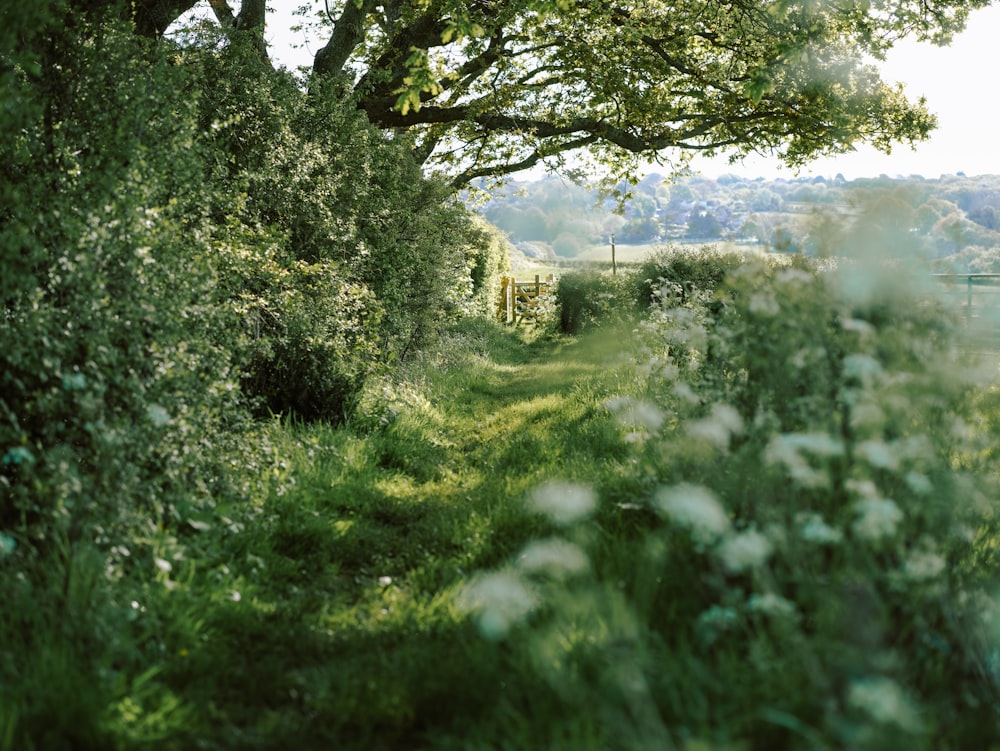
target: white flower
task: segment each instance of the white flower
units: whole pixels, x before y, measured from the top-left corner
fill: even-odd
[[[866,714],[877,723],[895,725],[906,731],[914,732],[919,730],[921,726],[919,715],[898,684],[893,680],[883,677],[874,677],[853,682],[848,692],[847,700],[850,705]]]
[[[732,608],[717,605],[713,605],[698,616],[697,623],[699,634],[706,642],[712,643],[723,633],[739,624],[740,617],[737,611]]]
[[[850,415],[850,420],[851,426],[857,430],[877,430],[882,428],[886,421],[886,415],[882,408],[876,404],[869,402],[865,402],[855,405],[852,409]]]
[[[653,403],[628,397],[616,397],[606,401],[605,406],[615,417],[618,424],[623,427],[636,426],[651,432],[659,431],[665,421],[665,417],[661,409]]]
[[[721,543],[716,551],[728,571],[732,573],[739,573],[748,569],[760,567],[765,562],[772,552],[771,542],[761,533],[754,530],[749,530],[728,537]]]
[[[913,492],[922,495],[928,495],[933,489],[933,485],[931,481],[925,474],[913,471],[910,471],[904,478],[907,485]]]
[[[846,487],[856,495],[866,498],[879,498],[881,497],[875,484],[870,480],[847,480]]]
[[[785,433],[773,437],[765,449],[764,458],[768,464],[782,464],[791,477],[804,487],[816,487],[825,483],[827,476],[808,462],[807,456],[826,458],[841,455],[843,448],[840,441],[825,433]]]
[[[758,293],[751,296],[748,306],[748,310],[753,313],[763,315],[778,315],[781,311],[781,307],[773,293]]]
[[[857,444],[856,451],[857,456],[864,460],[873,467],[892,470],[898,468],[899,461],[891,446],[880,440],[868,440]]]
[[[935,578],[945,569],[945,562],[943,557],[934,551],[925,550],[911,553],[903,565],[903,574],[909,579],[915,581],[922,581]]]
[[[785,598],[773,593],[769,593],[751,595],[747,602],[747,607],[750,612],[757,613],[764,615],[778,617],[792,617],[795,613],[795,608],[794,604]]]
[[[852,526],[853,531],[859,538],[872,541],[876,541],[894,534],[899,523],[903,518],[903,513],[894,501],[889,499],[868,497],[855,502],[854,506],[857,516]]]
[[[845,357],[843,361],[843,373],[846,378],[854,378],[866,385],[870,384],[873,380],[883,372],[883,370],[879,362],[870,356],[863,354],[852,354]]]
[[[170,415],[165,408],[157,404],[151,404],[147,406],[147,414],[150,420],[155,427],[164,427],[172,422]]]
[[[743,428],[743,421],[739,414],[734,408],[726,404],[718,403],[713,405],[709,416],[700,420],[694,421],[688,425],[687,430],[688,435],[696,439],[705,441],[722,450],[727,448],[732,434],[740,432]]]
[[[549,481],[535,488],[529,498],[529,504],[536,512],[546,515],[555,523],[561,525],[569,525],[587,518],[595,510],[597,503],[596,493],[587,485],[557,481]]]
[[[796,519],[802,539],[819,544],[835,544],[841,542],[843,535],[839,530],[829,526],[819,514],[810,512],[804,512],[797,515]]]
[[[12,554],[16,548],[16,540],[13,538],[1,532],[0,533],[0,559]]]
[[[775,277],[776,281],[783,284],[788,284],[793,286],[804,285],[808,284],[813,281],[813,276],[803,270],[794,268],[787,268],[779,271]]]
[[[655,505],[676,524],[689,529],[693,538],[700,543],[714,542],[730,531],[730,522],[723,507],[708,488],[686,483],[662,488],[656,493]]]
[[[522,551],[518,557],[517,566],[526,573],[546,573],[557,577],[570,576],[585,572],[589,566],[589,561],[585,553],[579,546],[561,539],[551,539],[530,542]]]
[[[841,325],[844,331],[854,332],[863,335],[869,335],[875,332],[875,328],[869,323],[863,320],[851,318],[845,318],[841,320]]]
[[[459,597],[458,604],[462,609],[476,614],[479,627],[484,636],[491,639],[501,639],[506,635],[512,626],[532,612],[538,603],[537,598],[520,577],[511,572],[500,571],[486,574],[476,579],[464,588]]]

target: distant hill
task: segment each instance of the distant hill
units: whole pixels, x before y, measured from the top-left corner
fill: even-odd
[[[689,242],[737,242],[755,244],[772,251],[837,256],[851,244],[868,252],[915,253],[947,264],[951,269],[964,272],[1000,272],[1000,175],[890,178],[885,176],[847,181],[843,176],[766,180],[727,175],[714,179],[695,175],[672,183],[655,172],[635,185],[618,187],[630,195],[621,205],[598,192],[554,175],[530,182],[512,182],[476,209],[507,234],[513,244],[528,258],[546,259],[603,257],[613,235],[625,258],[627,246]]]

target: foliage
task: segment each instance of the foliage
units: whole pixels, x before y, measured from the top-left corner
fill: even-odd
[[[861,141],[887,151],[894,143],[925,139],[936,122],[922,102],[907,101],[900,86],[884,83],[865,57],[881,59],[899,38],[910,35],[942,45],[964,26],[971,9],[984,6],[984,0],[939,0],[931,4],[906,1],[867,5],[752,3],[721,4],[705,0],[622,8],[587,2],[533,0],[501,4],[398,2],[385,7],[372,0],[340,3],[311,21],[317,44],[310,85],[324,78],[350,90],[371,122],[388,131],[407,130],[415,136],[418,157],[446,170],[456,185],[483,176],[501,176],[543,163],[563,168],[566,153],[580,150],[618,175],[630,175],[641,161],[682,162],[688,152],[731,153],[734,158],[756,151],[775,152],[791,165],[801,165],[816,155],[848,151]],[[193,5],[193,0],[138,0],[128,6],[140,33],[155,34]],[[211,3],[222,29],[252,32],[258,59],[265,35],[262,0],[243,0],[238,18],[226,2]],[[154,17],[166,20],[152,27],[145,19]]]
[[[187,716],[162,676],[175,668],[162,660],[205,636],[202,604],[170,596],[208,529],[232,530],[231,504],[240,504],[242,525],[270,492],[286,492],[287,466],[256,429],[248,407],[297,413],[308,418],[342,419],[374,368],[402,357],[415,341],[429,339],[445,321],[481,306],[505,257],[503,244],[478,244],[491,234],[439,184],[422,178],[404,143],[388,141],[339,99],[306,99],[286,75],[273,72],[239,42],[185,49],[138,38],[112,14],[82,14],[56,1],[23,13],[0,31],[7,44],[0,60],[0,171],[0,294],[4,304],[0,348],[0,597],[7,605],[0,614],[0,748],[108,748],[159,745]]]
[[[579,334],[592,327],[626,319],[635,314],[636,308],[623,292],[625,284],[623,279],[594,271],[582,271],[562,274],[556,287],[555,302],[558,312],[558,330],[565,334]]]
[[[255,50],[229,46],[221,54],[196,48],[189,52],[191,66],[198,65],[202,128],[213,137],[213,151],[227,185],[239,188],[221,189],[212,213],[234,217],[265,245],[278,245],[267,258],[296,279],[306,267],[332,285],[329,296],[313,285],[311,310],[296,313],[301,323],[307,315],[320,339],[331,336],[340,341],[324,354],[293,334],[306,348],[295,352],[282,343],[271,346],[269,324],[255,327],[256,351],[265,353],[250,381],[277,385],[289,372],[326,370],[361,374],[372,359],[372,344],[383,362],[399,357],[432,334],[439,320],[481,306],[505,263],[504,248],[495,244],[470,212],[455,201],[443,185],[423,178],[404,140],[389,141],[365,122],[364,117],[335,95],[303,97],[292,79],[261,66],[246,64],[244,55],[254,59]],[[333,404],[342,388],[327,389],[311,375],[312,386],[297,394],[259,393],[273,404],[329,401],[331,409],[307,409],[305,413],[333,414],[344,411]],[[252,283],[248,291],[240,288],[240,273],[259,274],[254,254],[245,273],[235,258],[229,276],[233,295],[258,294]],[[284,325],[273,310],[276,340],[286,340],[296,324]],[[270,371],[275,357],[283,359],[284,375],[262,371]],[[327,296],[326,306],[316,305],[318,294]]]
[[[647,489],[614,506],[588,488],[539,486],[531,502],[554,522],[555,535],[541,537],[469,589],[469,605],[487,639],[503,638],[565,700],[560,718],[600,706],[597,723],[578,728],[600,740],[626,738],[625,747],[648,748],[685,744],[892,749],[905,737],[914,748],[960,748],[991,743],[997,729],[996,694],[994,611],[995,561],[986,564],[982,552],[994,545],[996,474],[990,466],[992,434],[970,427],[996,411],[995,389],[985,389],[969,377],[957,321],[895,266],[844,261],[819,271],[802,263],[747,262],[732,270],[718,288],[663,299],[644,326],[636,351],[638,372],[648,375],[646,392],[625,392],[605,404],[635,448],[635,482]],[[605,540],[612,524],[629,542]]]
[[[674,300],[684,303],[695,293],[711,296],[722,283],[729,272],[746,262],[749,255],[737,252],[726,252],[710,247],[696,249],[667,247],[651,255],[634,269],[630,269],[629,290],[635,304],[644,309],[654,305],[662,305]]]

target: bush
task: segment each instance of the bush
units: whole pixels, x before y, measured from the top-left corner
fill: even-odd
[[[631,272],[633,296],[636,305],[643,309],[670,299],[683,303],[695,290],[710,294],[725,280],[726,274],[746,262],[748,256],[742,253],[726,252],[710,247],[700,249],[666,248],[650,256]]]
[[[292,78],[252,63],[256,51],[232,46],[220,54],[209,47],[187,53],[197,73],[202,129],[211,136],[217,163],[210,178],[222,181],[212,214],[234,218],[252,232],[278,230],[282,237],[270,239],[281,247],[271,258],[276,264],[323,264],[345,284],[371,291],[380,312],[375,316],[363,313],[370,340],[377,343],[381,360],[386,363],[412,352],[413,346],[429,340],[442,320],[479,307],[506,264],[504,247],[493,241],[473,213],[460,204],[446,184],[425,178],[412,156],[412,144],[404,138],[388,139],[332,87],[313,81],[310,95],[304,96]]]
[[[726,276],[713,294],[659,306],[642,329],[637,373],[647,376],[645,393],[625,394],[606,403],[634,448],[634,488],[651,487],[647,495],[603,505],[589,487],[543,486],[528,501],[549,517],[556,536],[532,542],[504,569],[471,584],[466,601],[488,638],[509,640],[504,649],[559,690],[552,724],[601,708],[582,728],[600,746],[626,739],[625,747],[708,746],[891,749],[903,742],[920,749],[959,749],[989,745],[996,733],[995,584],[997,574],[995,504],[997,490],[992,430],[997,414],[996,393],[971,380],[954,319],[897,266],[846,262],[826,270],[762,261],[747,263]]]
[[[624,277],[618,277],[599,272],[585,271],[566,274],[560,277],[556,289],[555,298],[558,311],[558,326],[561,333],[572,334],[580,333],[591,327],[608,324],[634,314],[636,309],[624,293],[627,283]]]
[[[328,261],[310,264],[298,261],[281,265],[274,257],[257,251],[252,259],[232,258],[223,266],[226,283],[241,319],[246,359],[242,371],[242,388],[258,409],[277,414],[291,412],[303,420],[323,419],[335,422],[343,420],[366,376],[371,372],[378,357],[375,338],[380,316],[378,301],[367,287],[340,279],[336,265]]]

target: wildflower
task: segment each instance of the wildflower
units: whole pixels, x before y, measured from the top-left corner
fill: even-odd
[[[544,573],[559,577],[572,576],[586,571],[589,566],[589,561],[586,555],[580,547],[567,541],[559,539],[550,539],[531,542],[522,551],[517,560],[518,567],[526,573]]]
[[[795,608],[794,604],[785,598],[773,593],[769,592],[762,594],[755,594],[750,596],[747,602],[747,607],[750,612],[773,617],[792,617],[795,613]]]
[[[748,569],[757,568],[765,562],[772,552],[771,542],[762,534],[753,529],[730,536],[721,543],[716,551],[729,573],[739,573]]]
[[[874,677],[852,682],[847,697],[848,704],[866,714],[877,723],[895,725],[904,730],[911,732],[919,731],[921,724],[918,713],[899,685],[893,680],[883,677]]]
[[[785,433],[773,437],[765,449],[764,458],[767,463],[783,465],[793,479],[805,487],[816,487],[822,485],[826,479],[825,474],[811,465],[807,459],[807,455],[819,458],[826,458],[841,455],[843,448],[840,441],[825,433]]]
[[[852,526],[853,533],[860,538],[871,541],[876,541],[894,534],[899,523],[903,518],[903,513],[894,501],[885,498],[867,497],[855,502],[854,506],[857,516]]]
[[[0,532],[0,559],[12,554],[15,550],[16,546],[16,541],[14,538]]]
[[[879,405],[869,402],[864,402],[853,406],[850,415],[850,422],[853,429],[861,431],[867,430],[876,431],[881,430],[886,421],[886,416],[884,411]]]
[[[661,428],[665,420],[665,416],[661,409],[653,403],[628,397],[616,397],[606,401],[605,406],[615,417],[620,427],[630,427],[634,426],[646,431],[655,432]]]
[[[911,553],[903,565],[903,574],[912,581],[923,581],[937,577],[945,569],[945,562],[942,556],[932,550],[924,550]]]
[[[796,520],[799,526],[799,533],[803,540],[820,544],[835,544],[841,542],[843,535],[839,530],[829,526],[819,514],[811,512],[804,512],[797,515]]]
[[[501,571],[483,575],[466,586],[459,596],[458,605],[462,609],[476,614],[478,626],[485,637],[492,639],[502,639],[516,623],[524,619],[537,606],[537,598],[520,577],[513,573]]]
[[[733,608],[716,605],[714,605],[700,614],[698,618],[698,625],[722,630],[736,624],[739,620],[738,614]]]
[[[883,371],[879,362],[870,356],[865,354],[855,353],[845,357],[843,361],[843,374],[845,378],[856,380],[865,385],[871,384]]]
[[[172,422],[170,415],[165,408],[157,404],[151,404],[147,406],[147,414],[150,420],[155,427],[164,427]]]
[[[922,495],[928,495],[933,489],[933,485],[931,481],[925,474],[914,471],[910,471],[904,478],[907,485],[913,492]]]
[[[792,268],[782,269],[777,273],[775,278],[777,282],[794,286],[807,284],[813,281],[812,275],[800,269]]]
[[[877,498],[881,497],[874,483],[870,480],[852,480],[847,481],[846,485],[849,490],[856,495],[866,498]]]
[[[714,542],[727,533],[730,528],[730,522],[723,507],[708,488],[686,483],[682,483],[674,486],[661,488],[656,495],[655,505],[675,523],[690,530],[693,538],[701,544]]]
[[[898,458],[894,453],[892,447],[880,440],[867,440],[859,443],[856,447],[856,455],[872,466],[877,468],[893,470],[898,468],[899,464]]]
[[[738,412],[729,405],[720,403],[713,405],[709,417],[690,423],[687,428],[688,435],[711,444],[722,450],[727,448],[732,435],[741,431],[743,427],[743,422]]]
[[[770,293],[758,293],[751,296],[748,305],[748,310],[752,313],[763,315],[778,315],[781,311],[780,305],[774,294]]]
[[[736,626],[739,622],[739,614],[732,608],[717,605],[713,605],[698,616],[697,623],[699,634],[707,643],[712,644],[724,632]]]
[[[539,486],[532,493],[529,499],[529,505],[537,512],[547,516],[555,523],[561,525],[569,525],[587,518],[596,509],[597,499],[593,489],[586,485],[557,481],[550,481]]]
[[[868,322],[863,320],[851,318],[844,318],[841,322],[841,326],[844,331],[857,333],[861,335],[868,335],[875,332],[875,328]]]

